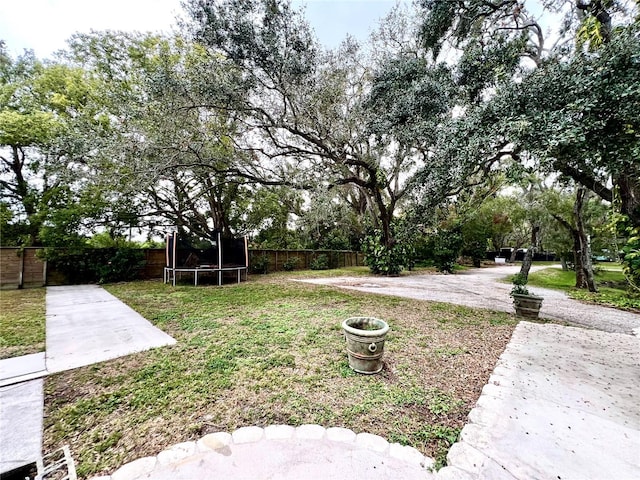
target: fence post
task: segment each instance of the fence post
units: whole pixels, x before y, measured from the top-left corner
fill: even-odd
[[[25,258],[26,252],[24,248],[20,250],[19,249],[21,259],[20,261],[20,265],[18,283],[18,289],[22,289],[24,286],[24,278]]]

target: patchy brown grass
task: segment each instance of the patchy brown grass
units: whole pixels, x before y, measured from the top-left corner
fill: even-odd
[[[50,377],[47,381],[45,405],[45,450],[70,443],[81,477],[112,471],[120,465],[146,455],[152,455],[174,443],[196,439],[209,432],[228,431],[247,425],[318,423],[324,426],[341,426],[382,436],[391,441],[411,445],[442,462],[446,452],[457,436],[513,331],[516,319],[510,315],[449,305],[367,294],[293,282],[283,275],[252,277],[248,283],[220,288],[183,286],[173,288],[157,282],[140,282],[109,286],[109,290],[178,340],[175,346],[137,354]],[[381,374],[370,376],[356,374],[349,369],[340,324],[343,319],[355,315],[378,316],[392,326],[385,347],[385,367]]]

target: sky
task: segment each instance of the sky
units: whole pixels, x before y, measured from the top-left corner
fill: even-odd
[[[179,0],[0,0],[0,39],[5,41],[9,54],[14,57],[23,53],[24,49],[32,49],[38,58],[50,58],[55,51],[65,48],[67,39],[74,33],[96,30],[152,31],[170,33],[174,27],[176,17],[183,12]],[[314,29],[321,43],[328,47],[335,47],[348,33],[360,40],[364,40],[377,23],[395,4],[395,0],[291,0],[294,7],[304,6],[307,18]]]

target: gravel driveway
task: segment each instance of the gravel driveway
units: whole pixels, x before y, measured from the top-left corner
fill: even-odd
[[[434,274],[412,275],[396,277],[338,277],[301,280],[310,283],[328,285],[371,293],[383,294],[423,300],[443,302],[473,307],[509,312],[514,312],[512,300],[509,296],[512,284],[500,282],[506,277],[519,272],[519,267],[510,265],[467,270],[453,275]],[[533,287],[532,292],[544,297],[540,317],[562,321],[575,325],[609,332],[640,335],[640,315],[611,308],[587,304],[571,299],[562,291]],[[532,272],[548,266],[533,266]]]

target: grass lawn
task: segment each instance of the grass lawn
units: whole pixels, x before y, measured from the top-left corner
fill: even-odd
[[[0,290],[0,359],[13,357],[45,351],[45,296],[46,290],[42,287],[32,289],[8,290]]]
[[[612,263],[598,263],[596,266],[597,269],[601,271],[613,271],[622,272],[623,268],[622,264],[620,263],[610,262]]]
[[[340,426],[381,435],[390,441],[411,445],[442,464],[511,335],[517,320],[511,315],[443,304],[366,294],[291,281],[301,274],[252,275],[247,283],[222,287],[182,285],[174,288],[158,282],[139,282],[110,285],[106,288],[178,341],[177,345],[141,353],[49,377],[46,382],[44,451],[69,443],[81,477],[112,471],[123,463],[148,455],[154,455],[171,444],[199,438],[210,432],[231,431],[242,426],[255,425],[316,423],[325,426]],[[385,348],[385,369],[374,377],[356,374],[349,369],[340,324],[346,317],[359,315],[376,316],[387,321],[391,328]]]
[[[597,270],[595,277],[599,292],[591,293],[585,290],[575,289],[575,271],[563,271],[559,268],[549,268],[529,274],[529,285],[562,290],[567,292],[570,297],[579,300],[633,311],[640,310],[640,295],[630,294],[627,290],[627,284],[621,268],[618,264],[601,264]]]

